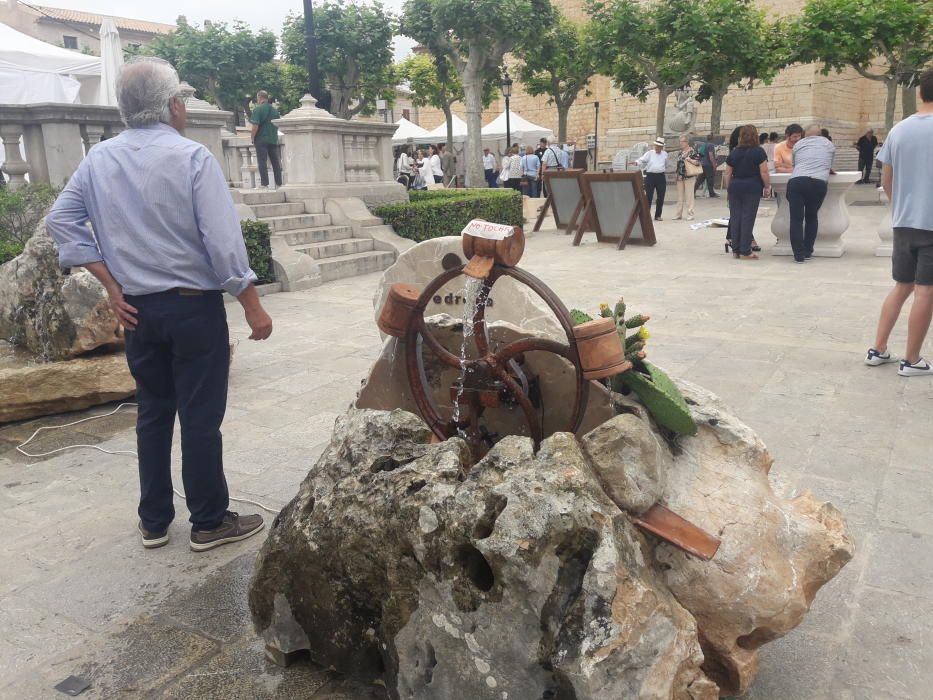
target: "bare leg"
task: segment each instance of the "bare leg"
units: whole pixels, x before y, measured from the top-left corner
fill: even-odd
[[[906,359],[912,364],[919,361],[921,347],[929,328],[933,311],[933,285],[916,285],[913,305],[908,320],[908,330]]]
[[[887,296],[882,307],[878,325],[874,349],[883,354],[887,349],[887,342],[904,304],[914,290],[914,284],[897,282]]]

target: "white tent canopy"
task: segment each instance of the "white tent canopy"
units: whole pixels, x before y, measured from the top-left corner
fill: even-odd
[[[404,144],[410,141],[429,141],[427,137],[429,132],[425,129],[403,117],[396,122],[398,128],[393,136],[392,141],[393,145],[399,145]]]
[[[452,115],[453,135],[453,142],[458,143],[465,142],[467,135],[467,126],[465,122],[456,115]],[[425,138],[430,141],[437,142],[446,142],[447,138],[447,125],[446,120],[428,133]]]
[[[529,121],[516,112],[509,110],[509,129],[512,140],[522,142],[527,146],[542,138],[553,138],[553,131],[547,128],[539,126]],[[482,137],[484,141],[506,139],[506,115],[504,111],[482,129]]]
[[[47,102],[96,104],[99,90],[101,70],[101,59],[54,46],[19,32],[5,24],[0,23],[0,104],[23,104]]]

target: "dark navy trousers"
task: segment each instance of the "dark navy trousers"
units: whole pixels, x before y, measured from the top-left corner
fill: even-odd
[[[148,531],[163,531],[175,516],[171,470],[171,451],[176,413],[181,428],[182,478],[191,522],[197,529],[213,529],[220,524],[229,504],[228,491],[223,469],[221,428],[226,406],[230,352],[228,327],[221,291],[169,291],[154,294],[125,297],[126,301],[138,310],[136,330],[126,330],[126,352],[128,364],[137,386],[137,444],[141,494],[138,512],[143,525]]]

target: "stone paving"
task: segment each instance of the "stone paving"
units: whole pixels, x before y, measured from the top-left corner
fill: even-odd
[[[761,436],[776,457],[771,480],[786,495],[808,488],[844,512],[857,543],[857,557],[817,597],[809,616],[797,631],[763,648],[759,679],[748,697],[772,700],[856,700],[929,697],[933,678],[933,553],[929,420],[933,383],[925,378],[899,379],[894,366],[866,368],[860,357],[873,338],[876,315],[889,283],[889,259],[873,257],[882,207],[856,205],[843,259],[813,259],[804,265],[768,255],[770,218],[759,219],[758,238],[766,248],[759,262],[736,261],[722,252],[723,229],[690,230],[684,222],[663,221],[655,248],[598,246],[590,233],[576,250],[562,233],[546,231],[530,236],[522,265],[548,283],[570,306],[594,307],[624,294],[630,309],[651,315],[649,353],[652,360],[720,394]],[[32,461],[12,449],[39,427],[110,410],[105,408],[0,428],[0,522],[6,535],[0,566],[0,698],[63,698],[51,686],[73,673],[93,682],[81,697],[278,698],[380,698],[380,687],[358,688],[304,662],[283,671],[264,662],[261,642],[252,634],[245,598],[252,562],[262,536],[200,555],[188,551],[186,513],[181,501],[167,548],[144,552],[135,533],[136,468],[132,457],[81,450]],[[240,339],[233,362],[229,409],[224,431],[230,491],[277,508],[287,502],[325,444],[335,417],[347,406],[380,348],[370,301],[380,276],[370,275],[264,299],[276,325],[272,340],[251,343],[238,307],[228,306],[233,336]],[[29,448],[44,451],[66,444],[95,443],[112,450],[134,449],[132,408],[124,414],[44,435]],[[698,219],[723,213],[722,200],[698,200]],[[895,332],[893,349],[903,352],[904,325]]]

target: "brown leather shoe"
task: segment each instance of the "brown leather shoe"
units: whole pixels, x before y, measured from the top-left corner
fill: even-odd
[[[192,529],[190,539],[190,548],[194,551],[205,551],[226,544],[246,539],[260,531],[265,526],[262,516],[255,514],[242,516],[234,512],[227,511],[220,526],[215,529],[206,531]]]
[[[168,531],[166,530],[155,532],[146,530],[141,521],[138,524],[138,530],[141,536],[144,548],[151,549],[162,547],[167,544],[169,540]]]

